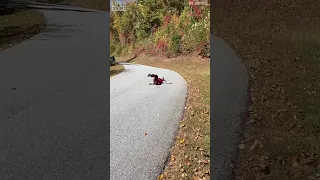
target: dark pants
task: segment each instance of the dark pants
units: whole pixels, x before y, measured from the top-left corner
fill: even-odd
[[[151,73],[151,77],[154,77],[154,81],[158,81],[158,75],[152,74]]]
[[[152,77],[155,79],[153,80],[155,85],[161,85],[163,81],[161,78],[158,78],[158,75],[154,74],[151,74],[151,78]]]

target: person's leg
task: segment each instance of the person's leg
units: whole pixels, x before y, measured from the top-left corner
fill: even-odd
[[[153,82],[155,83],[153,84],[158,84],[159,78],[158,80],[158,75],[154,74],[150,74],[152,75],[150,76],[154,78]]]
[[[154,74],[151,74],[151,77],[154,77],[154,80],[158,81],[158,75]]]

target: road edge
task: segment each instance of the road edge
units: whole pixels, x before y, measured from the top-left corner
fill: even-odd
[[[212,174],[211,179],[218,180],[230,180],[234,177],[233,172],[239,152],[238,145],[243,134],[244,123],[248,115],[248,106],[250,102],[250,95],[249,91],[250,85],[248,71],[242,60],[237,56],[235,51],[222,39],[211,34],[211,48],[212,60],[210,64],[211,78],[210,84],[212,85],[211,90],[211,117],[210,135],[211,153],[211,160],[212,164],[211,169]]]
[[[162,169],[161,170],[159,174],[158,172],[158,178],[159,176],[159,175],[163,174],[167,166],[168,165],[169,165],[171,158],[170,159],[171,152],[175,145],[176,139],[177,141],[177,136],[180,129],[179,125],[175,130],[173,134],[174,134],[174,139],[173,137],[171,144],[170,142],[169,152],[167,153],[167,157],[164,163],[162,164],[164,164]],[[186,95],[184,100],[184,104],[181,117],[179,118],[179,122],[180,122],[184,119],[186,110],[186,106],[189,95],[189,87],[186,81],[185,81],[187,85],[187,88]],[[178,74],[185,80],[180,74],[176,72]],[[173,72],[175,72],[176,71],[171,71]],[[170,71],[172,70],[168,70]]]
[[[161,169],[158,170],[157,177],[163,173],[167,165],[169,164],[170,160],[171,151],[175,144],[180,127],[179,128],[179,123],[184,119],[186,110],[186,106],[189,95],[189,86],[187,82],[183,76],[177,72],[172,70],[162,68],[151,66],[136,63],[120,62],[119,63],[119,64],[124,65],[128,64],[132,64],[146,66],[154,68],[156,68],[172,72],[178,75],[183,80],[185,85],[186,85],[186,92],[184,95],[183,105],[181,105],[181,112],[178,118],[179,120],[178,126],[175,129],[173,133],[173,137],[168,148],[167,156],[164,161],[162,166]],[[114,77],[122,73],[122,72],[118,74],[113,76]],[[124,68],[126,69],[125,65]],[[111,80],[112,76],[110,79]]]

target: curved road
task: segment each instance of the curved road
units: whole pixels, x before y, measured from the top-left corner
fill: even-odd
[[[30,39],[11,48],[0,52],[0,152],[0,179],[44,179],[48,180],[59,179],[74,180],[87,179],[107,179],[109,175],[109,116],[108,112],[109,106],[109,77],[108,70],[109,53],[108,34],[109,14],[100,12],[86,12],[46,10],[47,6],[39,6],[49,22],[46,30]]]
[[[182,117],[187,95],[187,83],[178,73],[163,69],[134,64],[124,64],[125,71],[111,78],[110,85],[110,164],[111,162],[110,174],[111,180],[149,180],[156,179],[163,169],[169,154],[169,152],[178,129],[179,123]],[[165,77],[168,82],[173,84],[164,84],[160,86],[150,85],[152,78],[146,76],[149,73],[154,73]]]
[[[212,57],[211,66],[211,84],[213,85],[211,89],[211,113],[211,127],[210,131],[211,153],[211,173],[212,171],[211,178],[217,180],[229,180],[233,179],[233,168],[237,160],[238,146],[242,131],[244,119],[247,117],[247,107],[249,100],[248,85],[249,87],[248,74],[247,70],[241,59],[236,54],[234,50],[223,40],[211,34],[211,59]]]

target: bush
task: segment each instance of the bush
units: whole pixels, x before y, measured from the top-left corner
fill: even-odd
[[[208,12],[206,16],[202,19],[201,20],[190,25],[190,29],[186,33],[182,40],[182,47],[183,51],[187,51],[186,52],[198,50],[197,48],[204,46],[206,42],[208,42],[210,39],[210,12]]]
[[[174,34],[170,40],[170,41],[168,50],[170,51],[166,54],[170,57],[173,56],[176,56],[180,54],[181,37],[179,34]]]
[[[110,52],[111,56],[115,51],[116,49],[116,45],[115,44],[111,42],[110,47]]]
[[[183,9],[179,9],[171,8],[171,10],[165,9],[155,12],[152,7],[157,8],[164,7],[157,1],[148,0],[144,1],[138,1],[138,5],[132,6],[132,12],[128,13],[119,13],[112,24],[114,31],[114,36],[122,36],[114,39],[130,39],[125,41],[119,41],[110,47],[110,51],[119,54],[126,53],[130,53],[134,51],[143,52],[147,52],[151,54],[157,54],[169,56],[176,56],[182,53],[188,53],[197,50],[197,46],[201,48],[205,43],[209,41],[210,27],[210,15],[209,6],[189,7],[186,2]],[[124,32],[128,32],[131,37],[122,37]]]

